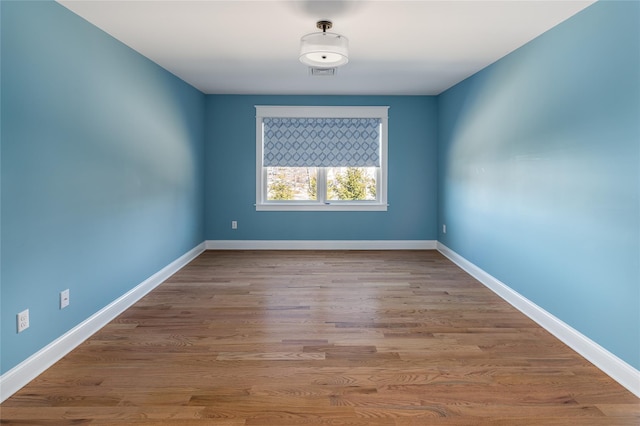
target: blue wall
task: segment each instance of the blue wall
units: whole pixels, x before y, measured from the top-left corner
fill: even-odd
[[[638,25],[640,2],[598,2],[491,66],[439,96],[439,223],[447,225],[447,233],[438,235],[441,242],[633,366],[640,369],[640,160],[639,156],[640,134],[640,31]]]
[[[436,203],[436,149],[437,141],[436,98],[423,96],[410,97],[378,96],[257,96],[211,95],[206,99],[206,126],[205,235],[207,240],[436,240]],[[388,157],[388,201],[390,205],[387,212],[279,212],[255,210],[255,170],[256,164],[255,105],[376,105],[389,106]],[[238,220],[238,230],[231,230],[231,220]]]
[[[5,372],[203,241],[203,187],[204,95],[56,3],[50,2],[6,2],[1,3],[2,50],[1,97],[1,246],[1,372]],[[15,331],[15,315],[27,307],[30,311],[31,327],[19,335]],[[71,306],[58,310],[58,293],[68,287],[71,291]]]

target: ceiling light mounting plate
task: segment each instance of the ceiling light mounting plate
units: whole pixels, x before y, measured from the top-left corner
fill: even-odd
[[[316,27],[324,32],[327,30],[332,28],[332,22],[327,20],[321,20],[316,23]]]

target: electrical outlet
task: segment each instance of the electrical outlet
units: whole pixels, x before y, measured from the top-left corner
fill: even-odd
[[[446,234],[447,230],[446,229],[446,224],[443,224],[442,226],[442,230],[443,234]]]
[[[28,328],[29,328],[29,310],[27,309],[17,314],[17,331],[18,333],[22,332]]]
[[[233,229],[237,229],[238,227],[238,222],[236,221],[232,221],[231,224],[231,228]]]
[[[63,309],[69,305],[70,301],[70,291],[71,290],[67,289],[61,292],[60,293],[60,309]]]

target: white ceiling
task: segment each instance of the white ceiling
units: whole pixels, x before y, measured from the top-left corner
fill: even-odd
[[[198,1],[118,0],[57,0],[61,4],[205,93],[210,94],[338,94],[431,95],[438,94],[509,53],[593,3],[594,0],[472,1],[344,1],[202,0]],[[349,63],[338,70],[337,76],[310,76],[307,68],[298,61],[299,39],[305,34],[318,31],[314,24],[321,19],[333,20],[333,31],[346,36],[350,43]]]

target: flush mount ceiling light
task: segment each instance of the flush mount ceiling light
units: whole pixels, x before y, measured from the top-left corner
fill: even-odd
[[[305,35],[301,39],[300,53],[299,60],[303,63],[313,68],[334,68],[348,63],[348,39],[341,35],[325,31],[332,28],[332,21],[317,21],[317,27],[323,31]]]

